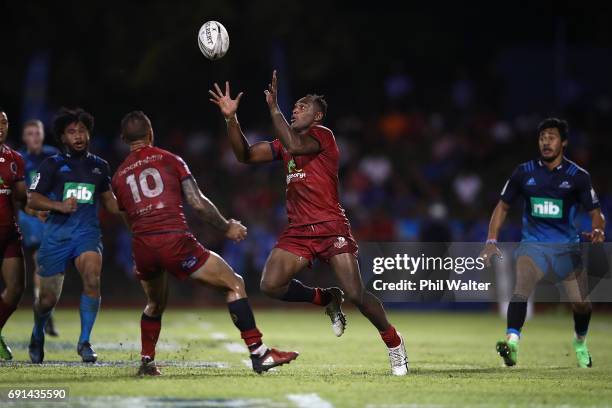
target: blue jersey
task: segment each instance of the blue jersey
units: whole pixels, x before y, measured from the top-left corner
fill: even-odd
[[[599,207],[598,198],[591,185],[591,180],[588,172],[564,157],[560,165],[551,171],[539,160],[533,160],[519,165],[505,185],[501,193],[501,200],[510,204],[520,195],[524,200],[524,207],[522,237],[522,242],[538,242],[571,243],[579,242],[579,236],[574,221],[579,207],[588,212]]]
[[[26,148],[20,151],[25,161],[25,182],[28,189],[37,174],[37,170],[40,165],[46,158],[59,154],[60,152],[57,148],[47,145],[43,145],[41,152],[39,154],[29,153]]]
[[[52,235],[54,239],[65,239],[77,237],[87,233],[100,234],[98,214],[99,209],[100,195],[110,189],[110,170],[107,162],[95,155],[88,153],[78,158],[66,153],[62,153],[48,158],[42,162],[30,187],[31,191],[47,196],[50,200],[61,201],[74,196],[77,200],[77,211],[71,214],[52,212],[45,224],[45,239]]]

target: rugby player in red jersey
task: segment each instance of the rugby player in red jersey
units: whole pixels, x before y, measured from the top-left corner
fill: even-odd
[[[25,207],[26,197],[26,190],[24,178],[24,160],[20,154],[5,144],[7,137],[9,125],[8,119],[4,109],[0,108],[0,259],[1,275],[4,282],[5,288],[0,295],[0,359],[11,360],[12,356],[11,350],[6,344],[1,334],[3,327],[11,315],[16,309],[25,288],[25,273],[23,253],[21,245],[21,235],[17,226],[15,202],[20,206]]]
[[[200,283],[214,287],[224,292],[231,317],[249,350],[254,371],[261,373],[273,367],[288,363],[298,357],[298,352],[285,352],[266,347],[262,340],[262,334],[257,328],[251,307],[248,302],[243,280],[219,255],[203,247],[190,232],[183,210],[182,196],[196,212],[200,218],[225,234],[228,239],[238,242],[246,238],[247,230],[239,221],[224,218],[215,206],[200,190],[186,163],[177,155],[153,146],[153,129],[149,119],[142,111],[133,111],[124,117],[121,124],[121,137],[130,147],[130,153],[117,170],[112,179],[112,186],[121,210],[125,212],[132,234],[133,253],[137,275],[147,297],[147,304],[141,318],[142,363],[139,373],[143,375],[159,375],[160,371],[154,363],[155,347],[161,328],[161,319],[167,300],[167,272],[182,280],[188,277]]]
[[[339,150],[332,131],[322,125],[328,105],[322,96],[308,95],[295,102],[290,125],[286,120],[277,103],[277,76],[274,70],[271,83],[265,93],[277,139],[272,142],[259,142],[251,145],[243,134],[236,114],[242,93],[232,100],[228,81],[225,87],[225,94],[215,83],[215,90],[210,90],[211,102],[218,106],[226,121],[228,134],[234,153],[240,162],[252,164],[283,160],[286,173],[286,193],[289,224],[282,234],[267,261],[261,278],[261,290],[271,297],[290,302],[307,302],[326,307],[326,313],[330,316],[335,336],[342,336],[347,321],[341,309],[344,294],[378,330],[388,348],[392,375],[406,375],[408,371],[408,361],[402,337],[388,321],[381,302],[371,293],[366,290],[361,279],[357,257],[357,245],[351,233],[350,225],[338,197]],[[293,277],[317,258],[330,264],[344,291],[337,288],[315,288],[306,286]]]

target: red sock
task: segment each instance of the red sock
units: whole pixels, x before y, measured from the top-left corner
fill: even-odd
[[[262,345],[262,334],[256,327],[252,329],[246,330],[241,332],[241,337],[244,341],[249,350],[249,351],[253,352]]]
[[[148,357],[153,360],[155,357],[155,349],[158,339],[161,328],[161,316],[157,317],[152,317],[148,316],[143,313],[141,320],[141,345],[142,343],[141,356],[144,357]]]
[[[331,295],[327,292],[317,287],[318,288],[314,288],[315,292],[315,294],[311,303],[321,306],[325,306],[330,303],[331,299]]]
[[[0,296],[0,331],[4,326],[5,324],[8,319],[16,309],[16,306],[7,305],[2,299]]]
[[[395,328],[391,325],[390,324],[389,328],[384,331],[380,331],[380,334],[382,339],[387,346],[387,347],[392,348],[399,346],[401,342],[401,338],[399,337],[398,333]]]

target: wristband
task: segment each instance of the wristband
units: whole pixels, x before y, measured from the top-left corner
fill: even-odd
[[[486,244],[497,244],[498,240],[497,242],[497,239],[487,239],[486,242]]]

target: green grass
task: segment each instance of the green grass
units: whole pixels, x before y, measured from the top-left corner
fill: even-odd
[[[31,313],[24,307],[12,317],[2,334],[13,347],[16,362],[9,365],[0,363],[0,386],[69,387],[71,397],[122,396],[223,400],[245,399],[254,405],[296,406],[286,398],[288,394],[316,394],[336,407],[413,406],[610,406],[612,397],[612,316],[594,315],[588,342],[595,362],[593,369],[578,369],[571,345],[572,317],[567,313],[539,315],[527,324],[517,367],[509,369],[501,366],[501,359],[494,353],[494,344],[504,333],[504,321],[494,314],[391,313],[390,319],[405,337],[412,371],[406,378],[390,377],[386,350],[377,333],[356,311],[350,310],[347,330],[342,338],[334,338],[324,312],[313,307],[305,311],[256,311],[258,325],[263,332],[266,344],[301,351],[298,360],[273,372],[258,376],[244,365],[245,354],[229,352],[223,344],[241,341],[225,310],[170,310],[164,316],[157,360],[185,364],[163,367],[163,377],[137,379],[135,366],[99,367],[85,366],[34,366],[22,363],[27,360],[26,346],[31,330]],[[101,362],[138,360],[140,310],[104,310],[100,313],[91,342],[97,347]],[[59,310],[55,316],[61,335],[58,339],[47,338],[46,360],[78,362],[75,346],[79,328],[78,310]],[[224,368],[193,368],[189,362],[225,362]],[[215,340],[212,333],[225,333],[228,340]]]

